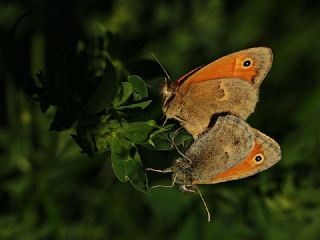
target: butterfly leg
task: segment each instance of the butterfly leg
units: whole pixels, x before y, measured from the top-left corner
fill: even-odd
[[[162,169],[164,170],[150,168],[146,168],[147,171],[150,171],[162,173],[168,173],[172,172],[172,169],[170,168]]]
[[[181,191],[186,192],[188,192],[193,193],[197,191],[198,190],[196,190],[194,185],[181,185],[180,187]]]
[[[174,187],[176,180],[176,176],[177,176],[175,173],[173,180],[172,179],[172,184],[170,185],[156,185],[149,188],[148,190],[151,190],[152,189],[161,187],[168,188]]]
[[[176,130],[174,134],[172,139],[171,139],[168,137],[164,135],[161,136],[165,137],[169,142],[171,142],[172,145],[183,158],[187,159],[189,163],[193,163],[192,162],[186,155],[182,153],[175,143],[174,140],[177,130],[178,131],[183,127],[180,127],[180,128]]]

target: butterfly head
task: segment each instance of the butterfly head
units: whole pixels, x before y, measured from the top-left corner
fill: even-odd
[[[162,88],[163,106],[162,108],[166,118],[165,123],[167,119],[173,118],[178,120],[179,121],[183,121],[176,115],[179,115],[181,111],[180,101],[180,97],[181,96],[176,94],[177,90],[177,85],[174,83],[169,83],[165,82]]]
[[[177,158],[179,159],[176,159],[172,168],[173,169],[172,180],[174,183],[182,185],[191,185],[192,183],[192,170],[190,162],[186,159],[182,158]]]
[[[162,92],[163,102],[163,106],[166,106],[171,99],[173,98],[174,94],[174,90],[172,86],[172,84],[171,84],[166,81],[165,81],[164,85],[162,87],[161,94]]]

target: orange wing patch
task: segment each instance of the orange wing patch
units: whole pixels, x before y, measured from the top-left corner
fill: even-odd
[[[262,152],[262,145],[260,144],[255,143],[255,145],[253,149],[245,160],[244,160],[237,165],[209,179],[205,180],[200,180],[194,181],[191,183],[196,184],[212,184],[214,183],[228,181],[226,180],[238,179],[240,178],[248,172],[252,172],[256,165],[253,159],[254,156]]]
[[[203,67],[199,70],[194,72],[192,71],[188,74],[193,73],[186,79],[185,83],[188,87],[191,84],[214,79],[235,77],[236,78],[240,78],[250,83],[253,83],[253,78],[257,75],[258,71],[257,72],[257,67],[252,58],[252,66],[248,67],[243,67],[244,60],[251,59],[249,55],[245,53],[240,54],[232,55],[224,57],[213,62]],[[186,75],[179,79],[179,83],[185,79]]]

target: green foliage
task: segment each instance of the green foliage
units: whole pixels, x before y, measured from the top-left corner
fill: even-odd
[[[107,57],[104,62],[104,67],[103,76],[96,76],[101,71],[100,67],[96,68],[91,68],[91,73],[87,70],[91,64],[86,62],[80,51],[79,56],[74,56],[74,62],[70,63],[75,66],[81,61],[87,63],[87,68],[84,64],[83,69],[66,69],[58,74],[44,75],[42,73],[38,74],[38,79],[41,84],[37,87],[36,82],[32,83],[29,91],[39,102],[43,110],[47,111],[50,106],[56,107],[57,109],[52,123],[50,129],[59,131],[68,129],[75,125],[76,133],[71,136],[82,149],[82,152],[86,153],[90,156],[107,151],[111,151],[111,159],[114,172],[118,179],[123,182],[130,181],[133,186],[137,189],[143,191],[147,190],[147,177],[142,163],[137,145],[146,145],[150,144],[154,147],[152,140],[160,134],[171,129],[159,127],[154,120],[142,121],[134,121],[136,115],[143,114],[139,111],[133,114],[127,114],[126,111],[137,109],[143,110],[151,104],[152,100],[147,100],[148,92],[146,84],[141,77],[134,75],[129,75],[126,81],[118,82],[119,73]],[[85,76],[75,81],[70,81],[63,76],[71,77],[78,76]],[[65,86],[64,82],[71,82],[70,86]],[[59,86],[68,87],[66,91]],[[56,92],[62,92],[62,94],[56,94]],[[172,149],[171,145],[168,149]]]
[[[118,88],[118,83],[115,69],[111,62],[106,58],[106,64],[104,73],[92,94],[92,96],[85,104],[85,112],[90,114],[91,113],[92,114],[103,111],[106,109],[108,110],[109,107],[113,101],[114,98]]]
[[[318,150],[320,131],[319,117],[320,95],[319,75],[320,49],[317,41],[319,34],[319,3],[315,1],[257,1],[253,0],[237,1],[129,1],[70,1],[35,1],[33,7],[18,0],[0,4],[0,86],[1,91],[0,128],[0,239],[151,239],[319,239],[320,194],[319,185],[320,155]],[[170,184],[170,175],[146,174],[145,167],[167,168],[178,155],[168,140],[173,138],[181,150],[187,149],[191,137],[182,131],[175,135],[174,130],[177,125],[173,120],[164,126],[158,89],[146,86],[159,86],[163,80],[163,72],[157,63],[145,54],[145,50],[152,52],[174,79],[196,66],[207,63],[228,53],[254,46],[270,46],[274,53],[274,62],[271,70],[261,87],[260,101],[255,112],[249,119],[249,124],[279,141],[284,156],[279,164],[265,172],[244,180],[200,187],[212,214],[212,222],[207,224],[205,212],[197,195],[182,194],[178,189],[156,189],[147,194],[140,192],[146,190],[147,185]],[[120,181],[132,182],[133,187]],[[25,90],[32,98],[24,94],[21,89]],[[27,75],[34,77],[26,82]]]

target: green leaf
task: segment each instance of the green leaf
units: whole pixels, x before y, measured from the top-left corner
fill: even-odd
[[[87,154],[92,157],[94,156],[95,152],[95,145],[91,137],[91,141],[90,138],[87,136],[81,136],[73,134],[71,136],[76,143],[81,147],[82,151],[83,152]]]
[[[111,104],[117,92],[118,85],[117,74],[116,76],[116,71],[112,63],[106,58],[106,64],[104,74],[100,80],[100,81],[91,97],[85,106],[87,113],[96,113],[108,108]]]
[[[152,100],[149,100],[144,102],[132,104],[125,106],[121,106],[115,108],[119,110],[126,109],[139,108],[144,109],[151,104]]]
[[[110,140],[112,166],[116,175],[119,180],[123,182],[130,181],[133,186],[137,189],[141,191],[147,191],[147,181],[146,174],[139,155],[138,151],[136,147],[133,143],[126,139],[120,134],[115,134]]]
[[[118,92],[116,97],[113,102],[113,105],[116,107],[120,106],[122,104],[127,101],[130,96],[131,95],[133,91],[133,87],[131,83],[127,82],[121,82],[121,87]]]
[[[148,141],[150,133],[157,125],[155,121],[151,120],[150,121],[144,122],[136,122],[124,124],[123,127],[125,131],[125,134],[126,138],[130,139],[133,143],[138,144],[145,143]]]
[[[107,121],[101,123],[96,127],[96,131],[95,136],[96,147],[98,151],[102,151],[108,148],[108,147],[110,143],[110,138],[112,138],[114,134],[122,130],[122,124],[120,121],[116,120],[109,120],[107,117],[106,119],[102,121]]]
[[[83,124],[79,123],[77,126],[76,131],[77,129],[77,134],[75,135],[71,135],[72,137],[76,142],[82,149],[82,151],[86,153],[90,156],[93,156],[97,149],[96,148],[95,137],[94,139],[95,131],[93,127],[87,126]]]
[[[151,134],[148,142],[149,143],[144,146],[157,150],[170,150],[174,147],[172,147],[172,143],[169,140],[166,134],[169,131],[174,127],[174,124],[170,124],[163,127],[162,127],[155,131]]]
[[[140,77],[136,75],[133,75],[128,77],[128,82],[132,84],[134,92],[133,94],[134,98],[135,101],[139,101],[143,99],[148,97],[148,92],[147,87],[143,79]]]
[[[115,133],[109,140],[111,150],[111,154],[112,164],[118,167],[119,161],[122,163],[132,158],[130,155],[131,150],[135,147],[133,143],[126,139],[120,134],[119,133]],[[126,178],[125,169],[116,167],[115,170],[114,168],[116,174],[120,181],[127,181],[128,179]],[[119,165],[122,166],[122,165],[123,164]]]
[[[155,131],[151,134],[148,143],[147,147],[157,150],[169,150],[173,149],[173,144],[173,140],[176,146],[182,145],[184,147],[188,147],[193,141],[193,140],[192,136],[184,131],[170,131],[175,126],[172,124],[170,124]]]
[[[172,139],[177,146],[180,145],[182,145],[184,147],[189,147],[194,140],[192,136],[184,130],[181,130],[179,131],[170,132],[169,134],[171,140]]]
[[[126,161],[127,173],[128,179],[129,177],[130,183],[138,190],[146,192],[148,188],[147,176],[146,175],[145,169],[141,161],[138,151],[135,152],[134,158],[129,161]]]

